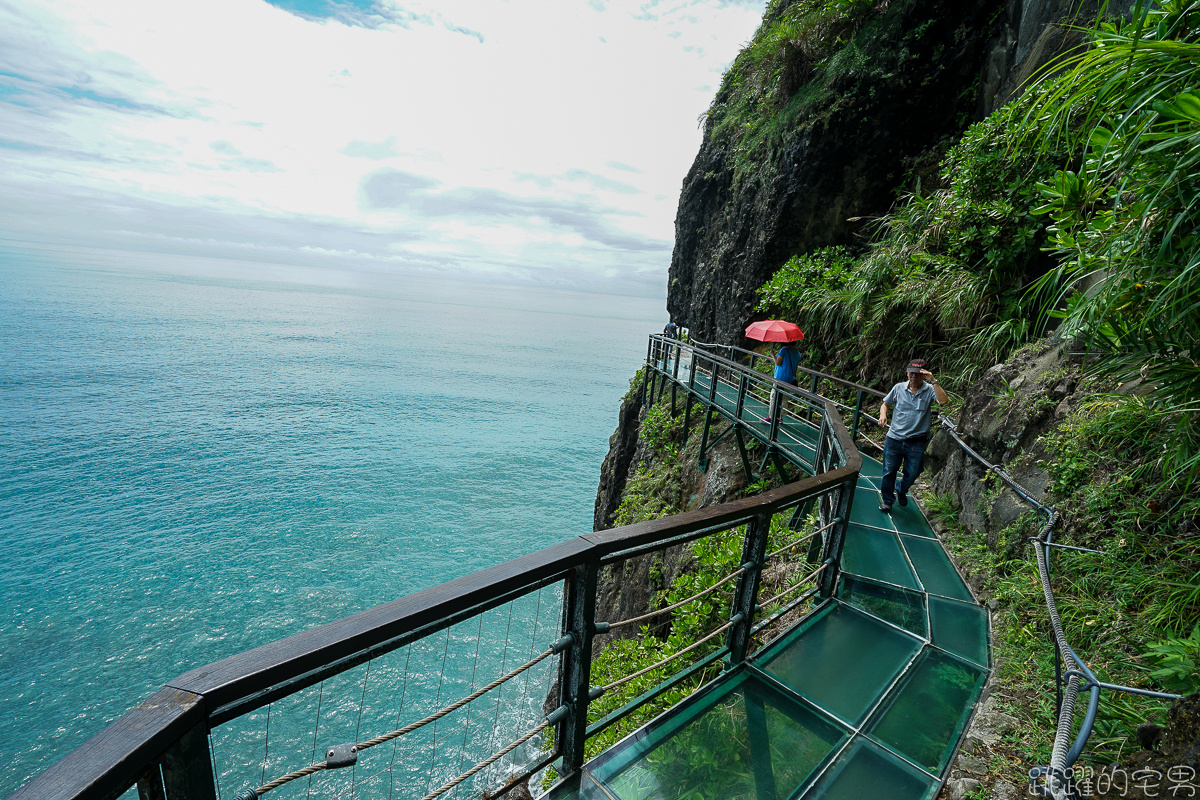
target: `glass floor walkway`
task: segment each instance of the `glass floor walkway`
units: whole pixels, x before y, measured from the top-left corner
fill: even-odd
[[[887,798],[891,800],[930,799],[937,793],[989,671],[988,615],[975,601],[914,502],[887,515],[878,510],[879,462],[864,458],[845,543],[839,590],[781,638],[586,764],[578,788],[551,794],[552,800],[725,800],[732,797],[771,800]]]

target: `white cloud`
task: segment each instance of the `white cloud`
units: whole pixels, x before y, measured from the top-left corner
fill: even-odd
[[[218,252],[256,248],[283,260],[321,253],[389,260],[397,268],[505,271],[543,276],[557,270],[666,277],[678,188],[700,142],[697,124],[724,67],[754,30],[763,7],[708,0],[589,2],[585,0],[447,0],[426,4],[382,0],[364,10],[346,6],[329,18],[311,18],[254,0],[214,0],[196,7],[165,0],[47,1],[0,6],[0,177],[2,237],[103,246]],[[380,200],[380,175],[405,175],[421,184],[419,204]]]

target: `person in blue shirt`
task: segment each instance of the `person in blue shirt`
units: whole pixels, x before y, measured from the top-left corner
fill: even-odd
[[[774,379],[792,385],[797,385],[797,371],[800,359],[800,353],[794,342],[787,342],[776,353],[773,358],[775,364]],[[772,387],[768,408],[768,414],[775,407],[776,389]],[[769,423],[773,420],[769,416],[764,420]]]
[[[882,459],[883,471],[880,492],[880,511],[890,513],[893,503],[898,501],[901,506],[907,505],[909,489],[921,472],[930,429],[933,401],[943,405],[949,398],[922,360],[914,360],[906,367],[907,381],[895,384],[884,398],[878,420],[880,427],[888,427]],[[895,484],[897,475],[902,463],[904,473],[898,491]],[[890,428],[888,424],[888,408],[894,409]]]

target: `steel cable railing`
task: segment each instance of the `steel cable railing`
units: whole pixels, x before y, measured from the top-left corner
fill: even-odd
[[[1099,708],[1100,690],[1104,689],[1165,699],[1178,699],[1179,695],[1151,691],[1101,682],[1069,644],[1059,614],[1050,572],[1049,550],[1054,547],[1094,553],[1100,552],[1053,543],[1054,530],[1060,519],[1058,512],[1035,498],[999,465],[992,464],[965,442],[952,421],[940,414],[942,427],[965,453],[996,475],[1022,499],[1048,518],[1039,535],[1028,538],[1034,548],[1041,586],[1049,615],[1056,652],[1056,671],[1068,667],[1058,678],[1061,693],[1055,734],[1049,766],[1032,768],[1029,777],[1031,791],[1056,800],[1065,800],[1075,795],[1069,772],[1081,754],[1092,731]],[[1079,731],[1072,742],[1071,734],[1076,712],[1075,708],[1080,690],[1089,692],[1088,706]]]
[[[478,699],[492,690],[519,676],[551,656],[562,651],[570,642],[561,640],[551,648],[467,696],[438,710],[415,722],[408,725],[365,741],[328,749],[326,760],[294,771],[243,793],[237,800],[253,800],[292,781],[327,769],[348,766],[356,761],[358,753],[413,732],[427,725],[434,723]]]

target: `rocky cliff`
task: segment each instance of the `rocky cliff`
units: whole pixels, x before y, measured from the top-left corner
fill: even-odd
[[[834,48],[818,51],[804,38],[826,31],[791,29],[779,21],[802,0],[772,3],[753,47],[762,50],[735,62],[709,112],[703,144],[683,184],[676,222],[676,242],[669,271],[668,312],[700,340],[737,344],[758,303],[755,292],[790,256],[828,245],[862,243],[872,219],[884,213],[936,165],[947,145],[968,126],[1007,100],[1033,72],[1080,41],[1064,24],[1094,13],[1094,7],[1058,0],[876,0],[864,14],[844,22],[847,29]],[[755,78],[773,58],[778,77],[768,85]],[[810,76],[807,84],[794,77],[797,73]]]

